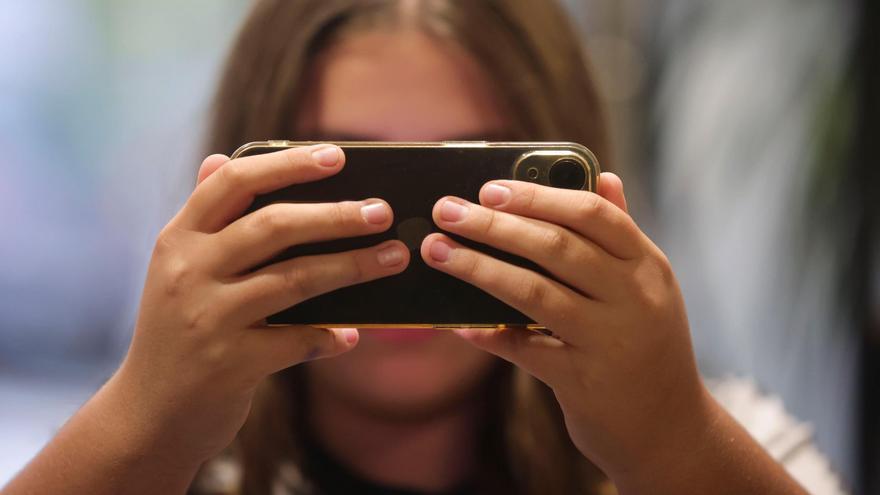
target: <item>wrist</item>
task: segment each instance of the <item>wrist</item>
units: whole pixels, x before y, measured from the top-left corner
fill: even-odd
[[[658,426],[643,438],[636,453],[622,470],[607,473],[614,481],[621,493],[661,493],[667,491],[660,488],[675,485],[674,481],[686,480],[701,469],[701,465],[707,457],[713,455],[715,444],[723,438],[723,418],[726,414],[700,381],[697,388],[688,401],[681,401],[662,418],[657,418],[652,422]]]
[[[177,478],[189,476],[191,478],[205,459],[189,452],[180,442],[179,436],[169,427],[163,413],[150,405],[155,398],[145,397],[125,373],[124,364],[105,385],[96,397],[97,418],[107,443],[111,443],[118,463],[135,469],[149,471]]]
[[[658,436],[660,442],[651,444],[651,448],[644,451],[645,455],[632,464],[636,467],[618,478],[609,473],[621,494],[636,493],[674,494],[712,492],[718,494],[760,493],[801,494],[806,492],[788,474],[711,395],[703,386],[699,405],[693,405],[693,413],[682,417],[686,421],[678,421],[669,427],[666,435]]]

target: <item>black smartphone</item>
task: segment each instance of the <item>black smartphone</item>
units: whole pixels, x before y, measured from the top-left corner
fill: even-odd
[[[585,147],[574,143],[511,142],[447,142],[427,143],[395,142],[334,142],[345,151],[346,165],[337,175],[315,182],[295,185],[256,197],[247,214],[274,202],[335,202],[375,197],[385,199],[395,212],[391,229],[379,234],[294,246],[281,253],[272,263],[298,256],[338,252],[368,247],[390,239],[401,239],[411,250],[411,262],[404,272],[390,277],[340,289],[305,301],[267,318],[270,325],[303,324],[322,327],[394,328],[443,328],[523,326],[539,330],[543,328],[518,311],[472,285],[429,267],[420,257],[419,248],[425,236],[440,229],[433,223],[431,213],[436,200],[453,194],[478,204],[478,192],[486,182],[497,179],[521,180],[549,186],[595,192],[599,178],[599,166],[594,154]],[[543,268],[528,260],[446,232],[456,241],[500,259],[550,276]],[[232,158],[272,152],[285,148],[318,144],[311,142],[265,141],[246,144],[233,153]]]

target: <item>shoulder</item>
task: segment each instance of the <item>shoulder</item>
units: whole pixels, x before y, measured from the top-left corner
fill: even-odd
[[[767,450],[770,455],[786,468],[789,474],[793,477],[811,493],[835,495],[847,493],[839,477],[833,470],[828,459],[820,452],[814,442],[812,427],[789,414],[786,410],[782,401],[779,397],[762,393],[753,381],[745,378],[729,376],[721,379],[707,379],[706,384],[715,399]]]

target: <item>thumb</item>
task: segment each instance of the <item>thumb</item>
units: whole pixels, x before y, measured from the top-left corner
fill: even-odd
[[[453,332],[476,347],[502,358],[521,368],[533,376],[551,387],[562,378],[560,363],[567,361],[562,354],[570,351],[568,344],[551,336],[523,328],[508,327],[506,328],[466,328],[454,329]]]
[[[332,357],[350,351],[357,345],[359,338],[358,330],[354,328],[323,328],[300,325],[283,327],[247,328],[246,348],[243,353],[254,359],[267,374],[273,373],[300,363],[317,359]]]
[[[603,172],[598,183],[598,194],[614,204],[622,210],[628,213],[627,203],[625,198],[622,180],[615,174],[608,172]]]

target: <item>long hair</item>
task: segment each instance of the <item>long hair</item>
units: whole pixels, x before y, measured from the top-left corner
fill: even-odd
[[[207,136],[207,151],[229,153],[245,142],[270,139],[308,139],[312,136],[299,136],[295,122],[305,110],[305,97],[310,81],[305,75],[318,54],[335,39],[354,31],[401,25],[416,28],[439,41],[461,46],[482,67],[507,121],[508,140],[575,141],[590,147],[608,170],[608,139],[598,96],[581,41],[556,2],[527,0],[258,0],[235,41],[220,81]],[[560,493],[597,493],[608,484],[599,470],[583,457],[569,439],[558,404],[550,388],[518,369],[504,362],[484,383],[493,426],[486,429],[481,455],[490,459],[477,482],[481,491],[529,494]],[[269,378],[257,391],[250,415],[229,452],[243,469],[239,494],[270,494],[282,468],[299,462],[304,456],[301,434],[306,396],[302,366],[296,366]],[[194,484],[191,493],[201,493]]]

